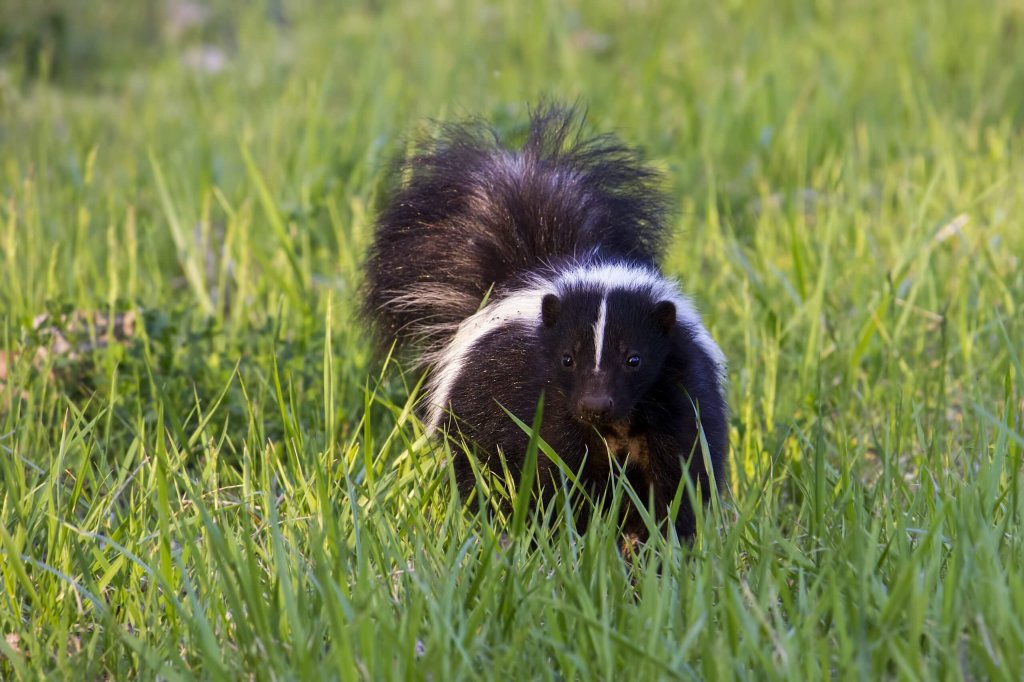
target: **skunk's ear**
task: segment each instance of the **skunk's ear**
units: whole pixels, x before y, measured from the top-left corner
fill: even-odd
[[[550,327],[554,326],[560,313],[561,305],[560,299],[555,294],[546,294],[542,300],[542,320],[545,327]]]
[[[664,300],[657,303],[652,314],[653,319],[658,329],[664,334],[668,334],[672,329],[676,322],[676,306],[670,301]]]

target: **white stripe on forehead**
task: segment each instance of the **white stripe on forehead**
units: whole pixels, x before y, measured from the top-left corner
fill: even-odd
[[[604,332],[606,324],[607,312],[607,293],[602,297],[599,308],[597,319],[594,325],[595,358],[594,369],[596,373],[600,365],[604,339]]]
[[[528,279],[523,286],[492,302],[460,324],[456,333],[444,348],[424,356],[424,362],[434,367],[426,387],[426,426],[429,433],[440,427],[449,403],[451,391],[463,368],[469,352],[479,340],[500,329],[508,327],[535,328],[540,324],[542,299],[546,294],[566,295],[575,291],[594,291],[602,295],[595,331],[596,367],[599,363],[607,312],[607,295],[613,291],[632,291],[649,294],[655,301],[669,300],[675,305],[677,323],[686,327],[693,335],[694,342],[712,359],[718,371],[721,388],[724,392],[725,357],[702,323],[700,317],[689,299],[682,294],[674,283],[651,269],[637,264],[613,263],[583,263],[567,270],[537,274]]]

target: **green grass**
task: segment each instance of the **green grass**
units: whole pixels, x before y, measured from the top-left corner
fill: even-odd
[[[0,341],[8,365],[0,410],[0,678],[316,679],[395,678],[1018,679],[1024,666],[1024,502],[1021,491],[1024,444],[1024,7],[1018,2],[629,2],[355,3],[337,11],[287,1],[277,15],[212,3],[204,24],[175,33],[154,1],[136,16],[115,12],[121,3],[48,2],[65,17],[64,32],[2,0],[0,17],[17,18],[0,37]],[[665,170],[681,209],[667,270],[682,278],[730,361],[733,471],[730,491],[705,519],[695,547],[654,540],[629,566],[620,557],[613,518],[580,535],[544,523],[464,511],[452,496],[445,459],[409,412],[415,377],[375,362],[354,316],[361,259],[388,159],[430,119],[482,114],[513,133],[524,119],[525,103],[546,95],[587,104],[594,129],[618,131]],[[32,327],[37,314],[136,315],[130,339],[89,350],[97,329],[66,330],[76,354],[52,350],[53,335]],[[203,43],[224,50],[226,68],[213,74],[186,65]]]

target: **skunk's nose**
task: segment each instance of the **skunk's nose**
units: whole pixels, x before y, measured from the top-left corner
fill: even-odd
[[[606,420],[612,412],[614,405],[613,399],[609,395],[602,393],[588,393],[581,397],[578,403],[577,408],[580,418],[585,421],[592,423],[602,422]]]

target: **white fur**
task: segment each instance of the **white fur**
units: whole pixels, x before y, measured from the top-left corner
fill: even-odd
[[[607,293],[602,297],[598,312],[598,316],[594,326],[595,354],[594,370],[596,374],[600,367],[604,338],[604,334],[607,318]]]
[[[479,339],[503,327],[517,325],[534,328],[541,323],[541,301],[546,294],[563,295],[579,289],[598,289],[603,295],[595,330],[596,364],[599,364],[606,320],[606,298],[614,290],[648,292],[655,301],[668,300],[675,305],[677,322],[693,332],[696,343],[715,363],[723,391],[726,372],[725,356],[704,327],[698,313],[689,299],[682,294],[674,282],[643,266],[617,262],[591,263],[584,262],[566,270],[534,275],[524,286],[491,303],[462,322],[451,341],[441,350],[424,359],[435,367],[426,387],[427,416],[425,421],[429,433],[439,428],[449,405],[451,391],[463,368],[466,355]]]

